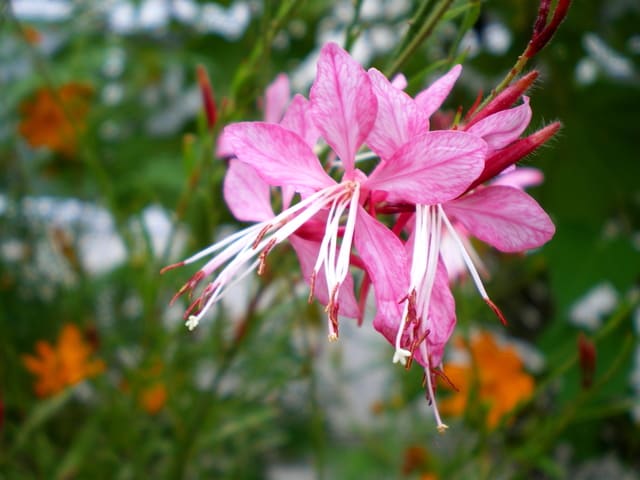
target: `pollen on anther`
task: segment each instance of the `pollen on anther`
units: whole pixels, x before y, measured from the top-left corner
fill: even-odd
[[[276,239],[272,238],[267,244],[263,250],[259,255],[259,265],[257,270],[257,274],[261,276],[264,272],[266,264],[266,258],[270,251],[276,243]]]
[[[447,424],[442,423],[437,426],[437,428],[438,432],[442,434],[445,433],[448,428],[449,428]]]

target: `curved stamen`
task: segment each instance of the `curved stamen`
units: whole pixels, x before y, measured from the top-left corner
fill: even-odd
[[[451,222],[448,218],[441,205],[438,205],[440,215],[453,239],[458,247],[475,285],[480,295],[504,325],[507,324],[505,317],[501,311],[489,297],[483,284],[479,274],[475,266],[460,237]]]

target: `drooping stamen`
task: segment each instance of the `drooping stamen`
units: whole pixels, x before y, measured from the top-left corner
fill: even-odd
[[[180,265],[190,264],[206,256],[218,252],[191,280],[181,288],[174,299],[188,291],[192,291],[203,278],[225,265],[208,286],[198,300],[191,305],[186,314],[189,315],[187,322],[188,328],[194,328],[213,304],[222,298],[229,288],[257,268],[262,273],[268,253],[273,247],[287,238],[318,213],[330,204],[344,195],[345,188],[344,184],[336,184],[313,194],[268,221],[262,222],[235,233],[180,263]],[[200,310],[194,315],[189,314],[196,308]]]
[[[315,287],[316,279],[316,273],[317,272],[313,271],[310,278],[310,289],[308,299],[308,303],[312,303],[314,296]]]
[[[181,261],[164,267],[160,270],[160,273],[161,275],[167,272],[168,271],[181,267],[185,265],[184,262]]]
[[[466,265],[468,270],[479,293],[483,299],[496,315],[503,324],[507,326],[507,322],[501,311],[489,297],[483,284],[479,274],[475,266],[460,237],[448,218],[441,205],[438,206],[440,215],[453,239],[458,247]]]
[[[413,353],[411,349],[402,346],[402,338],[409,324],[414,323],[423,327],[424,332],[428,330],[429,312],[430,301],[438,264],[441,235],[441,225],[439,219],[439,213],[436,207],[425,205],[416,205],[413,252],[410,274],[410,293],[407,298],[401,322],[396,335],[394,356],[392,361],[405,365]],[[411,334],[409,348],[413,342],[415,335]]]
[[[428,349],[428,342],[422,342],[420,346],[420,350],[425,363],[424,370],[426,378],[427,395],[430,401],[436,422],[436,426],[439,433],[443,433],[449,427],[442,422],[437,405],[437,403],[431,373],[430,361]]]
[[[272,238],[267,244],[259,255],[259,264],[257,272],[258,275],[262,275],[264,272],[266,264],[266,257],[274,246],[276,242],[276,238]]]
[[[326,310],[328,317],[329,339],[333,341],[338,338],[338,330],[337,325],[339,289],[348,274],[359,199],[360,185],[356,182],[349,182],[342,184],[343,191],[334,197],[328,215],[324,235],[321,241],[317,259],[313,270],[312,277],[315,287],[315,277],[322,267],[326,279],[329,299]],[[344,229],[340,228],[341,218],[348,208],[347,220]],[[341,235],[342,239],[338,246],[338,240]]]
[[[336,298],[339,286],[336,286],[332,292],[328,303],[325,309],[326,314],[327,312],[329,323],[329,331],[328,338],[331,343],[337,340],[339,331],[338,316],[339,304]]]

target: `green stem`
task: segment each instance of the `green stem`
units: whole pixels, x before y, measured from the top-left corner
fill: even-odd
[[[182,434],[180,439],[176,442],[178,446],[174,461],[171,467],[167,478],[180,479],[184,477],[185,468],[198,435],[198,431],[211,410],[216,406],[216,397],[220,384],[229,370],[244,341],[250,336],[251,331],[255,330],[257,306],[266,290],[265,285],[261,285],[249,304],[245,318],[245,322],[251,327],[244,336],[234,339],[231,345],[226,349],[219,367],[212,382],[209,394],[201,396],[199,404],[193,409],[194,413]]]
[[[517,61],[498,85],[491,91],[490,95],[485,98],[475,111],[479,112],[513,81],[515,77],[520,74],[526,65],[529,59],[524,53],[519,56]]]
[[[431,34],[443,16],[449,8],[453,1],[454,0],[441,0],[435,7],[425,22],[421,27],[415,37],[411,40],[407,46],[400,54],[386,73],[388,77],[390,77],[399,70],[399,69],[415,52],[420,46]]]
[[[256,42],[245,64],[241,65],[232,83],[230,98],[231,97],[232,104],[236,104],[236,98],[239,91],[256,70],[257,65],[263,61],[271,47],[272,41],[282,27],[292,14],[296,8],[305,2],[298,0],[288,0],[282,2],[278,11],[268,27],[265,31],[263,41]]]
[[[348,27],[347,27],[345,43],[345,50],[350,51],[355,41],[358,37],[361,31],[361,30],[358,26],[360,19],[361,9],[363,1],[361,0],[355,0],[354,5],[354,15],[352,20]]]

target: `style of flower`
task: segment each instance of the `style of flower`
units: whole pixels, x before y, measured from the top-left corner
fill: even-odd
[[[369,176],[355,167],[356,153],[366,141],[374,152],[376,123],[386,121],[387,111],[380,113],[371,78],[347,53],[334,44],[328,44],[322,49],[308,107],[301,109],[290,129],[283,125],[263,122],[246,122],[226,126],[225,133],[238,160],[252,167],[268,186],[287,188],[300,194],[300,201],[279,214],[233,235],[177,265],[188,264],[219,251],[177,294],[189,292],[204,278],[222,268],[187,312],[187,326],[194,327],[206,312],[224,293],[230,284],[257,268],[259,273],[263,269],[266,256],[272,248],[302,229],[310,242],[308,255],[301,259],[303,271],[312,265],[309,281],[313,295],[319,275],[325,274],[329,337],[333,341],[339,336],[337,320],[344,286],[352,261],[352,245],[359,254],[358,263],[366,271],[374,286],[379,315],[398,303],[406,293],[407,274],[404,248],[399,238],[372,215],[378,202],[413,204],[434,204],[446,202],[462,194],[482,171],[487,147],[484,141],[469,133],[456,131],[421,132],[421,125],[415,124],[415,134],[394,153],[377,165]],[[333,162],[339,182],[328,175],[302,132],[308,132],[307,123],[309,119],[338,159]],[[238,190],[237,195],[250,193]]]
[[[105,363],[101,360],[91,358],[94,352],[94,347],[84,338],[82,333],[76,325],[68,323],[64,325],[58,337],[57,343],[53,345],[46,341],[38,341],[35,346],[36,355],[27,354],[22,356],[23,365],[37,378],[34,387],[35,393],[41,397],[53,396],[68,387],[99,374],[105,370]]]
[[[89,103],[93,90],[90,85],[79,83],[68,83],[56,89],[44,88],[38,90],[33,98],[22,103],[21,108],[21,121],[19,125],[19,132],[32,147],[46,147],[53,151],[69,157],[74,155],[77,147],[78,135],[85,130],[85,122],[89,109]]]
[[[504,415],[510,412],[520,403],[530,398],[535,386],[534,378],[525,371],[522,360],[513,346],[501,346],[491,333],[485,331],[476,335],[467,346],[463,341],[456,344],[456,348],[463,356],[466,352],[470,358],[470,362],[450,362],[445,365],[444,372],[447,378],[456,389],[450,396],[440,400],[440,409],[445,415],[461,415],[466,411],[470,401],[475,401],[487,406],[486,426],[491,429],[497,427]],[[472,391],[475,396],[470,398]]]

